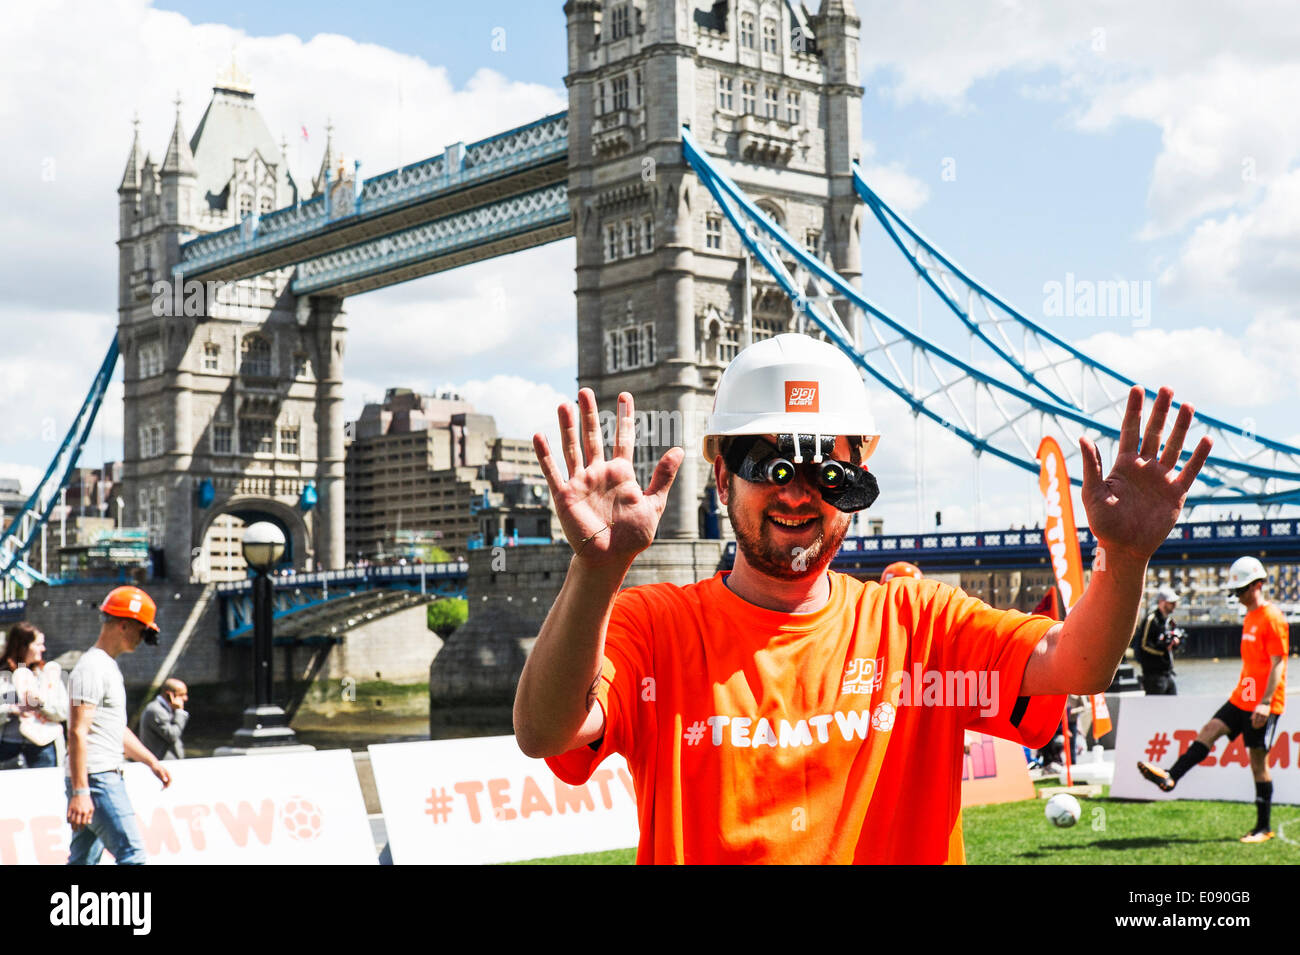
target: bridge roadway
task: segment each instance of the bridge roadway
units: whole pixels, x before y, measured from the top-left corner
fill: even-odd
[[[186,280],[229,282],[296,265],[301,267],[290,288],[296,294],[322,293],[347,296],[564,238],[573,234],[567,196],[568,162],[568,112],[561,112],[468,145],[455,144],[439,155],[368,179],[351,188],[329,181],[322,195],[264,214],[249,213],[240,224],[184,242],[173,274]]]
[[[1049,559],[1041,528],[975,532],[943,532],[846,538],[831,566],[846,572],[860,571],[867,577],[875,577],[890,563],[901,560],[914,563],[925,572],[941,573],[988,569],[1025,570],[1049,566]],[[1300,563],[1300,520],[1246,520],[1179,523],[1149,562],[1154,567],[1184,564],[1210,565],[1222,563],[1225,567],[1238,557],[1249,554],[1269,563]],[[1085,566],[1089,566],[1095,554],[1096,539],[1086,527],[1076,529]],[[724,560],[730,565],[734,560],[735,542],[725,548]]]
[[[1014,529],[976,532],[942,532],[845,538],[832,567],[872,580],[892,561],[907,560],[932,573],[990,570],[1047,569],[1049,560],[1040,529]],[[468,563],[379,566],[289,575],[275,578],[276,622],[320,618],[326,605],[347,612],[346,602],[376,590],[403,590],[427,597],[466,596]],[[1179,523],[1151,560],[1152,567],[1186,564],[1227,566],[1236,558],[1249,553],[1270,564],[1300,565],[1300,520],[1239,520]],[[216,595],[221,604],[221,629],[225,640],[246,640],[251,630],[251,579],[216,584]],[[24,619],[25,601],[0,602],[0,624]],[[1078,536],[1085,565],[1091,564],[1097,542],[1087,528],[1079,528]],[[1271,581],[1279,599],[1289,599],[1283,590],[1294,589],[1294,573],[1285,581]],[[722,558],[727,567],[734,562],[735,542],[729,542]]]

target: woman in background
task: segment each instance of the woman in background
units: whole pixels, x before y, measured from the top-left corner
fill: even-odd
[[[29,623],[20,622],[9,629],[0,660],[0,720],[4,721],[0,736],[0,766],[9,767],[25,764],[28,768],[56,766],[62,762],[63,727],[69,712],[68,698],[59,664],[44,662],[45,635]]]

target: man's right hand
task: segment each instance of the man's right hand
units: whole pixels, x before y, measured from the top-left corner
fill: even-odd
[[[671,448],[661,458],[644,493],[637,482],[633,462],[635,420],[632,394],[625,392],[619,394],[616,436],[611,459],[605,460],[598,412],[594,392],[587,387],[579,391],[578,409],[568,402],[558,407],[561,443],[569,475],[567,482],[562,476],[543,435],[534,434],[533,445],[566,537],[581,562],[591,567],[629,563],[652,543],[666,503],[668,491],[685,456],[683,449]]]
[[[68,805],[67,820],[74,831],[78,830],[91,822],[94,814],[94,807],[90,795],[75,795],[70,798]]]

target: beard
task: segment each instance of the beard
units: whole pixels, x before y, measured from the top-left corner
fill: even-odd
[[[742,516],[734,506],[735,494],[728,494],[727,512],[737,541],[737,546],[751,567],[763,574],[780,580],[798,580],[815,578],[824,572],[837,553],[847,533],[851,519],[849,515],[837,511],[833,517],[820,517],[816,535],[807,545],[791,545],[776,539],[774,530],[763,512],[748,511]]]

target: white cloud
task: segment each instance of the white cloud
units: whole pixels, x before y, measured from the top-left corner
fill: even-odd
[[[872,143],[863,141],[861,162],[863,175],[868,185],[890,206],[900,212],[909,214],[920,208],[930,197],[929,187],[920,179],[908,173],[901,162],[873,162],[878,148]]]
[[[43,475],[44,469],[26,464],[7,462],[0,462],[0,477],[19,480],[22,493],[26,495],[30,495]],[[7,528],[9,520],[14,516],[10,513],[6,513],[3,524]]]
[[[485,379],[474,379],[456,383],[443,383],[438,389],[448,388],[458,393],[472,404],[478,412],[494,416],[499,436],[521,439],[531,439],[534,433],[541,432],[547,439],[554,453],[559,454],[557,409],[561,403],[576,401],[576,392],[571,396],[565,395],[549,385],[528,380],[517,375],[497,374]]]
[[[866,85],[899,104],[920,101],[943,104],[958,112],[973,108],[968,96],[976,83],[1006,74],[1034,74],[1039,81],[1020,84],[1026,98],[1075,104],[1071,114],[1079,130],[1100,132],[1134,120],[1159,127],[1162,143],[1151,170],[1145,238],[1162,237],[1197,223],[1204,216],[1258,202],[1265,188],[1286,175],[1300,157],[1300,124],[1295,123],[1294,90],[1300,87],[1300,63],[1294,53],[1300,41],[1300,20],[1285,0],[1258,0],[1247,9],[1212,3],[1094,3],[1029,5],[1001,0],[941,0],[927,5],[923,17],[908,5],[880,2],[859,4],[863,22],[871,24],[861,46]],[[1291,258],[1300,243],[1288,237],[1284,257]],[[1250,276],[1242,274],[1232,280],[1249,284]]]

